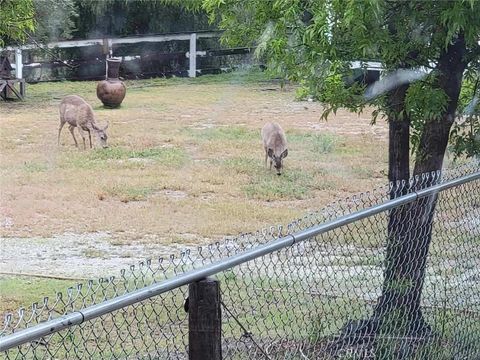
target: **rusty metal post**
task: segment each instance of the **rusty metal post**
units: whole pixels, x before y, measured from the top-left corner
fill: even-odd
[[[189,360],[222,360],[221,341],[221,309],[220,288],[219,281],[211,278],[207,278],[190,284],[189,287],[188,310],[189,316]]]

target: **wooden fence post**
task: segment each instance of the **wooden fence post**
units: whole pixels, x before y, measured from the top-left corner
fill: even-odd
[[[192,33],[190,34],[189,55],[189,72],[188,70],[189,77],[196,77],[196,43],[197,35],[196,33]]]
[[[23,77],[23,66],[22,49],[20,48],[16,48],[15,51],[15,74],[17,79],[22,79]]]
[[[189,317],[189,360],[222,360],[221,337],[221,310],[220,287],[218,280],[207,278],[189,285],[188,311]]]

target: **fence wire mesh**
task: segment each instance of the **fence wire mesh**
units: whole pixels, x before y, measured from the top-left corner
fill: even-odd
[[[232,268],[217,275],[222,291],[222,346],[224,359],[480,359],[480,180],[474,180],[425,199],[424,203],[408,204],[335,229],[311,239]],[[229,239],[204,247],[188,249],[177,256],[146,261],[121,271],[119,276],[89,281],[5,317],[0,327],[0,337],[170,278],[182,273],[242,252],[285,235],[294,233],[356,211],[381,204],[387,200],[426,186],[437,184],[480,171],[477,161],[444,172],[427,174],[338,201],[320,211],[308,215],[284,227],[279,226]],[[6,351],[0,357],[5,359],[188,359],[188,315],[183,308],[188,289],[184,286],[96,319]],[[426,257],[425,275],[420,297],[408,297],[409,288],[415,288],[411,281],[421,279],[421,260]],[[421,305],[417,311],[412,303]]]

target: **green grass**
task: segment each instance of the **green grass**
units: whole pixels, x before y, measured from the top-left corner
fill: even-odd
[[[317,294],[317,290],[324,289],[323,280],[295,281],[272,277],[242,275],[239,269],[226,271],[217,275],[223,291],[222,298],[228,309],[233,312],[240,323],[248,329],[259,344],[271,343],[272,339],[284,339],[290,342],[305,342],[310,346],[323,341],[328,337],[338,334],[341,328],[350,320],[368,318],[371,313],[372,305],[346,292],[344,299]],[[25,358],[42,358],[45,351],[58,351],[57,357],[68,356],[70,347],[74,345],[79,353],[96,349],[96,353],[88,358],[95,359],[114,357],[124,357],[134,347],[145,353],[153,350],[152,345],[158,350],[172,349],[172,344],[182,347],[186,339],[181,333],[186,330],[187,315],[182,309],[184,294],[177,290],[103,317],[97,320],[83,324],[80,332],[78,327],[53,336],[46,347],[29,348],[35,353]],[[457,356],[464,358],[480,353],[479,337],[480,333],[479,321],[457,311],[436,308],[425,313],[428,322],[433,326],[436,336],[425,342],[414,344],[409,359],[450,359]],[[386,337],[378,339],[376,347],[366,349],[379,358],[386,360],[412,344],[403,339]],[[232,341],[240,339],[244,331],[233,318],[225,316],[226,311],[222,308],[223,318],[222,326],[224,338]],[[363,359],[360,355],[365,347],[349,345],[337,351],[337,359]],[[108,282],[100,283],[95,282],[92,286],[98,296],[97,302],[104,296],[110,297],[127,285],[117,285],[117,290],[112,289]],[[50,288],[44,286],[56,283],[66,286],[64,282],[47,280],[34,289],[37,293],[43,290],[43,296]],[[75,306],[80,305],[84,295],[92,295],[85,286]],[[145,324],[155,321],[155,328],[161,331],[145,331]],[[0,285],[3,290],[6,284],[0,280]],[[17,287],[26,285],[17,282]],[[16,354],[14,349],[9,355]],[[270,350],[275,351],[275,345]]]
[[[278,176],[275,171],[269,171],[265,169],[261,171],[257,171],[251,180],[251,183],[243,187],[243,190],[248,197],[261,200],[279,200],[300,199],[304,199],[309,195],[311,190],[314,186],[314,177],[311,173],[298,169],[290,169],[284,170],[282,175]]]
[[[79,81],[77,82],[63,81],[54,84],[58,86],[52,86],[52,83],[46,82],[35,84],[29,84],[28,99],[29,103],[33,102],[41,104],[46,104],[53,101],[57,102],[68,94],[76,94],[95,93],[96,89],[96,83]]]
[[[204,129],[195,129],[189,128],[184,131],[193,138],[200,140],[206,141],[210,141],[214,142],[227,140],[230,141],[244,141],[257,140],[261,138],[259,132],[250,130],[243,127],[231,126],[226,127],[219,127]]]
[[[362,179],[368,179],[372,177],[372,173],[370,169],[366,169],[360,164],[356,165],[351,167],[352,172],[357,178]]]
[[[48,168],[47,164],[43,162],[29,161],[27,162],[25,162],[23,167],[24,169],[27,173],[33,173],[44,172],[48,170]]]
[[[255,68],[250,70],[241,70],[215,75],[205,75],[194,78],[178,77],[149,79],[141,80],[129,80],[125,81],[127,89],[127,97],[130,92],[142,91],[151,87],[174,86],[183,85],[214,84],[253,84],[272,81],[272,77],[265,73]],[[42,82],[35,84],[29,84],[30,89],[28,97],[28,101],[40,103],[47,101],[58,100],[63,98],[67,94],[95,94],[96,86],[96,82],[76,81],[77,82],[64,81],[54,83],[62,86],[52,86],[52,83],[46,82]],[[118,111],[125,106],[122,104]],[[104,109],[100,104],[99,109]]]
[[[343,139],[333,134],[326,133],[322,134],[308,133],[303,133],[296,131],[288,132],[286,134],[288,142],[294,144],[307,147],[311,151],[315,154],[327,154],[332,153],[336,151],[339,144],[343,143]]]
[[[16,311],[19,307],[24,306],[29,307],[31,304],[41,302],[44,297],[48,296],[54,299],[57,292],[63,291],[70,286],[76,285],[76,281],[50,279],[36,278],[33,279],[28,277],[18,276],[12,277],[8,276],[0,276],[0,313],[11,312]]]
[[[123,184],[114,184],[104,188],[104,194],[101,194],[101,196],[105,196],[105,194],[108,196],[119,199],[120,201],[125,203],[133,201],[145,201],[149,195],[150,195],[156,190],[152,187],[137,187],[129,185]]]
[[[319,284],[313,283],[308,284],[303,281],[283,280],[276,278],[259,276],[255,277],[243,276],[235,276],[238,272],[229,271],[216,276],[221,282],[222,289],[234,289],[223,294],[223,301],[229,309],[237,314],[239,321],[251,331],[255,339],[261,342],[269,336],[293,340],[303,341],[308,340],[314,342],[323,337],[337,334],[346,321],[353,318],[361,318],[368,315],[369,306],[360,299],[324,297],[316,294]],[[234,320],[223,323],[225,333],[237,338],[243,334],[242,330]]]
[[[172,316],[177,310],[182,308],[184,297],[183,292],[176,290],[160,296],[106,315],[93,321],[87,321],[80,327],[73,327],[50,336],[46,346],[33,346],[29,343],[21,347],[23,353],[19,353],[18,348],[14,348],[7,353],[9,358],[36,359],[50,357],[54,352],[57,359],[63,359],[70,358],[74,353],[82,358],[94,359],[119,358],[129,357],[134,349],[141,349],[148,353],[154,353],[157,347],[161,349],[171,348],[172,341],[176,344],[181,344],[182,330],[181,322],[185,323],[189,315],[182,310],[177,316]],[[95,281],[89,284],[85,283],[79,288],[73,282],[40,279],[30,280],[23,278],[13,278],[9,279],[0,279],[1,290],[15,290],[17,294],[24,288],[24,294],[19,301],[30,304],[37,301],[46,295],[50,296],[48,307],[54,317],[60,316],[64,313],[91,305],[93,301],[98,304],[106,298],[111,298],[116,295],[123,294],[126,288],[133,289],[138,279],[132,279],[128,284],[123,282],[121,278],[114,280],[115,288],[109,280]],[[37,311],[36,316],[30,319],[31,309],[27,308],[25,312],[25,318],[31,326],[46,320],[49,313],[45,311]],[[145,331],[146,323],[157,329],[171,329],[162,333],[167,334],[169,338],[161,337],[159,331]],[[71,298],[67,297],[66,287],[72,285]],[[39,309],[43,306],[43,301],[37,305]],[[138,325],[142,326],[143,331],[139,332]],[[14,320],[18,320],[18,315],[14,315]],[[61,296],[56,295],[58,291],[62,292]]]
[[[248,176],[248,183],[242,187],[242,192],[250,198],[255,199],[268,201],[275,200],[284,200],[305,199],[316,187],[314,174],[300,169],[292,168],[285,169],[279,177],[276,172],[265,168],[263,162],[257,158],[243,157],[234,157],[224,160],[222,165],[226,168],[226,173],[230,173],[235,172],[236,174]]]
[[[255,158],[239,157],[232,157],[234,158],[229,158],[223,161],[223,166],[229,171],[233,171],[239,174],[244,174],[254,176],[264,169],[260,164],[259,160]]]
[[[223,296],[223,300],[231,310],[244,309],[241,313],[237,312],[238,319],[252,332],[255,339],[261,342],[263,337],[269,336],[292,340],[308,340],[312,345],[331,336],[338,335],[342,327],[350,320],[368,319],[371,315],[372,305],[360,299],[355,299],[351,292],[345,292],[344,297],[340,298],[319,295],[315,292],[324,288],[324,284],[315,282],[306,284],[299,281],[284,281],[277,278],[251,278],[234,276],[231,271],[219,276],[223,287],[234,288],[236,293]],[[376,348],[366,348],[347,345],[337,353],[339,359],[365,359],[359,354],[365,354],[364,349],[376,355],[378,359],[389,360],[400,351],[413,344],[409,359],[436,359],[469,358],[480,353],[480,321],[460,311],[446,310],[440,307],[425,312],[426,319],[433,328],[435,336],[423,342],[411,342],[407,339],[387,336],[379,337]],[[235,321],[223,323],[224,328],[235,337],[241,336],[242,331]],[[275,304],[275,306],[265,306],[265,304]],[[254,313],[250,313],[249,308],[254,309]],[[295,306],[290,306],[292,299]],[[314,294],[308,294],[311,289]],[[245,308],[241,304],[248,304]]]
[[[186,163],[188,158],[186,151],[182,148],[172,147],[150,148],[137,150],[120,147],[111,147],[104,149],[95,149],[87,153],[81,152],[72,152],[65,156],[63,163],[68,167],[82,168],[103,167],[108,166],[108,160],[127,160],[146,159],[154,161],[162,166],[176,168],[180,167]],[[134,162],[130,161],[127,166],[135,166]]]
[[[116,148],[96,149],[88,153],[87,158],[90,161],[117,159],[130,159],[134,158],[153,159],[161,161],[173,165],[177,165],[182,164],[185,159],[185,150],[178,148],[165,148],[167,147],[159,148],[148,148],[140,150],[135,150],[118,147]]]
[[[273,79],[269,74],[258,69],[243,69],[234,71],[215,75],[205,75],[194,78],[179,77],[161,78],[141,80],[142,87],[149,86],[166,86],[188,84],[186,85],[209,84],[253,84],[272,81]],[[127,88],[135,87],[135,84],[140,83],[137,81],[126,81]]]

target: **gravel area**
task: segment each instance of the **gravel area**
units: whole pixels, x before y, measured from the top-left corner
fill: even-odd
[[[0,238],[0,273],[6,274],[11,273],[18,273],[77,278],[94,278],[105,276],[117,275],[122,268],[126,268],[148,258],[157,258],[170,255],[188,247],[180,244],[163,245],[155,243],[147,243],[135,242],[135,244],[119,243],[112,241],[112,235],[106,232],[97,232],[82,234],[67,233],[49,238],[34,237],[28,238]]]

